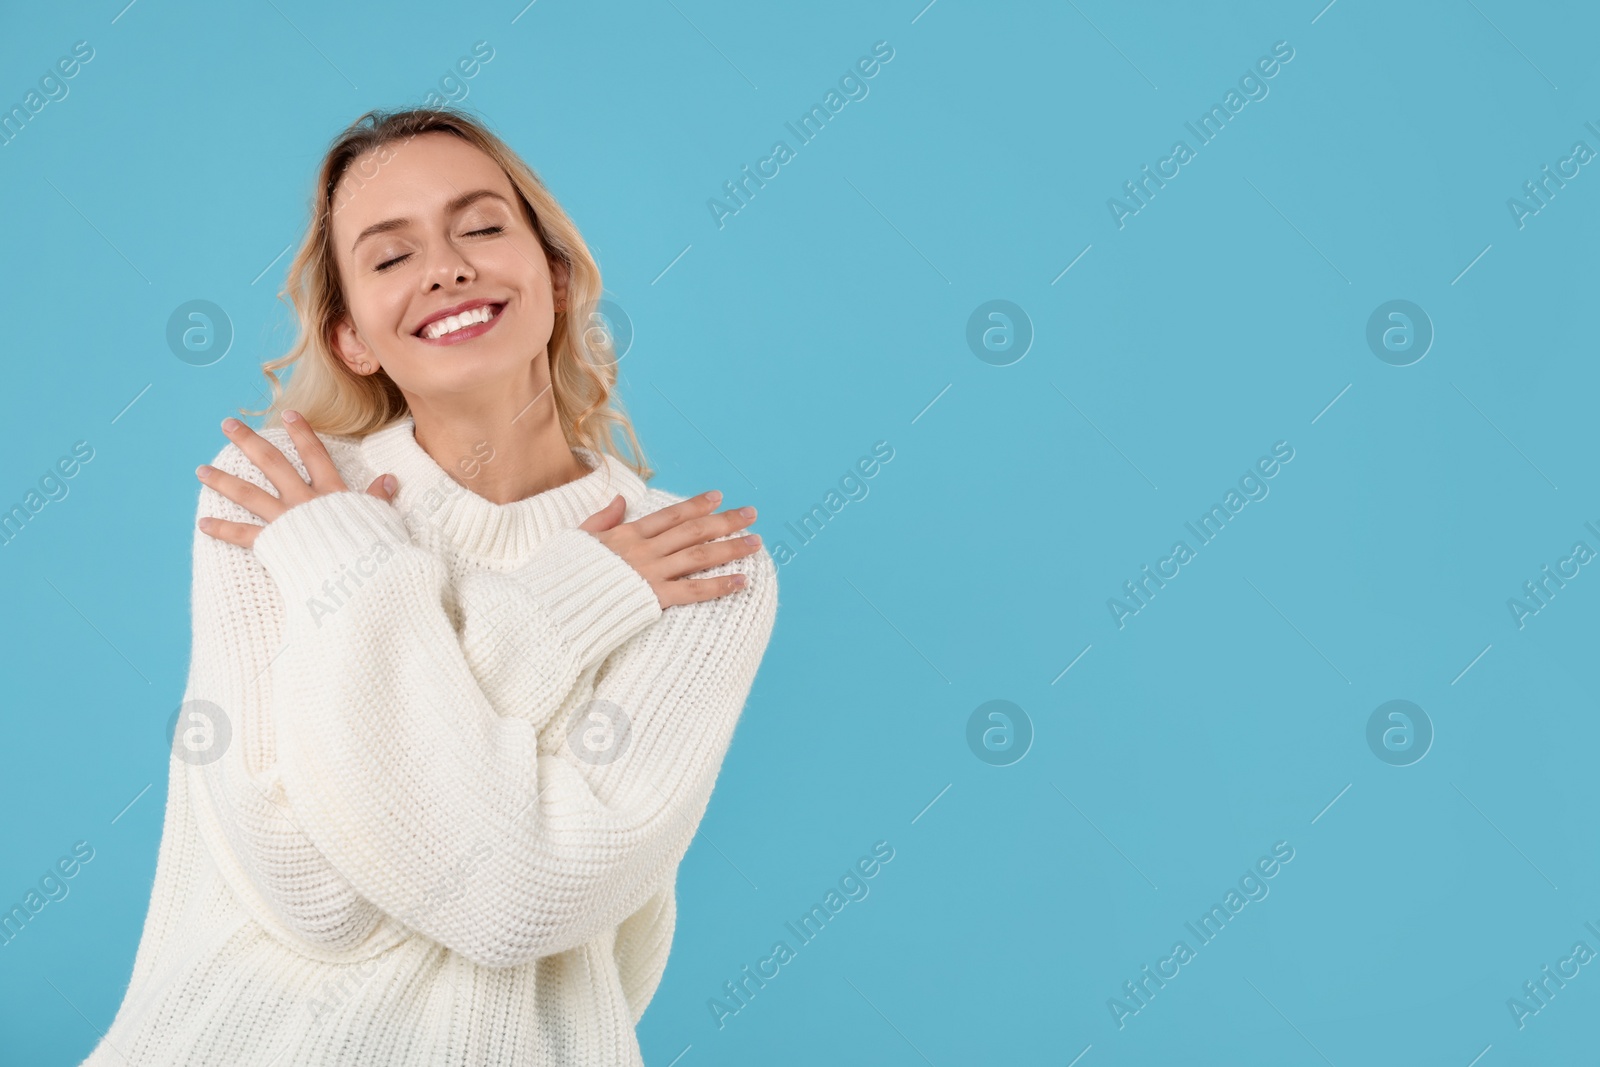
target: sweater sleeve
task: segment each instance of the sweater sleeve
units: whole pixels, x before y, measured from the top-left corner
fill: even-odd
[[[539,816],[554,820],[574,806],[607,824],[616,819],[641,839],[636,852],[625,835],[604,843],[611,856],[597,856],[605,865],[565,900],[540,905],[550,912],[552,932],[539,955],[572,948],[617,927],[618,968],[646,1002],[663,963],[672,931],[639,919],[641,910],[659,919],[673,910],[660,900],[671,896],[678,867],[696,832],[773,629],[778,597],[775,565],[765,550],[696,572],[696,578],[743,573],[746,589],[704,602],[674,606],[660,622],[625,642],[583,679],[557,714],[535,719],[539,734]],[[464,632],[469,637],[485,628],[485,619],[499,619],[500,644],[479,672],[510,695],[537,689],[536,660],[522,647],[536,629],[509,624],[510,609],[480,594],[470,579],[462,583]],[[661,507],[682,499],[655,490],[653,503]],[[518,700],[506,713],[519,714],[527,702]]]
[[[550,678],[529,700],[541,702],[528,718],[499,716],[483,692],[446,608],[443,560],[411,543],[397,511],[369,494],[345,491],[318,496],[273,519],[256,538],[255,554],[279,586],[287,606],[284,648],[272,665],[272,714],[281,734],[281,779],[287,800],[312,843],[364,898],[431,938],[486,966],[513,966],[584,943],[635,912],[670,879],[696,828],[770,629],[776,582],[755,580],[741,593],[663,614],[648,583],[594,537],[575,528],[553,535],[524,566],[504,576],[518,609],[515,638]],[[569,708],[572,682],[594,662],[601,662],[592,700]],[[621,745],[593,747],[590,736],[626,719]],[[472,870],[449,895],[433,890],[441,870]],[[752,571],[769,575],[771,562],[763,551]],[[584,739],[576,750],[567,743],[569,732]]]
[[[249,550],[220,540],[194,527],[191,609],[192,637],[188,679],[172,737],[173,782],[185,782],[200,831],[222,875],[242,903],[279,936],[338,954],[361,946],[385,919],[315,847],[289,808],[281,783],[272,723],[261,713],[269,699],[270,666],[282,645],[283,604],[274,583]],[[239,522],[260,521],[234,502],[204,485],[200,490],[196,516]],[[242,451],[230,443],[214,458],[212,465],[266,487],[266,482]]]

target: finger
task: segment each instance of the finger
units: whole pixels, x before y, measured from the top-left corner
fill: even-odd
[[[216,539],[247,548],[252,547],[255,538],[263,527],[259,525],[221,520],[213,517],[206,517],[200,520],[199,528],[208,535]]]
[[[616,526],[626,512],[626,506],[623,498],[620,494],[603,508],[591,515],[580,524],[578,528],[591,533],[603,532]],[[618,501],[624,501],[623,506],[619,508]]]
[[[759,535],[747,535],[755,539],[753,543],[747,543],[743,537],[712,541],[689,547],[667,556],[655,564],[658,573],[670,579],[697,572],[754,554],[761,548]]]
[[[299,503],[308,484],[279,449],[241,421],[234,419],[232,430],[224,425],[223,432],[262,472],[278,491],[279,498]]]
[[[702,602],[737,592],[744,587],[740,583],[744,575],[728,575],[703,579],[679,579],[665,583],[665,592],[659,595],[665,606]]]
[[[713,490],[643,516],[633,524],[638,533],[645,537],[653,537],[685,521],[705,515],[717,506],[721,498],[720,492]]]
[[[285,426],[295,443],[298,454],[308,471],[311,487],[321,493],[344,491],[348,489],[320,438],[298,412],[286,409],[283,416]]]
[[[730,534],[749,526],[756,519],[756,510],[752,507],[732,509],[716,514],[690,519],[664,531],[655,537],[652,543],[661,551],[668,554]]]
[[[374,480],[368,488],[367,493],[385,501],[391,500],[394,494],[394,490],[391,486],[395,484],[393,476],[386,474]]]
[[[225,471],[203,464],[197,471],[197,476],[206,485],[265,521],[271,521],[287,509],[282,500],[251,482]]]

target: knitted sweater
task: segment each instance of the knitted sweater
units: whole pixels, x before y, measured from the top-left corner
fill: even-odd
[[[705,602],[661,608],[648,581],[578,524],[621,492],[628,522],[686,498],[652,487],[611,456],[576,448],[589,474],[526,499],[499,506],[458,483],[416,441],[410,416],[366,436],[322,436],[349,490],[313,497],[268,523],[248,550],[195,530],[190,673],[169,762],[168,796],[153,892],[124,1002],[84,1067],[642,1065],[634,1028],[660,982],[674,930],[676,871],[699,825],[775,620],[777,571],[765,549],[692,575],[746,574],[746,588]],[[202,486],[197,515],[260,524],[245,508]],[[230,442],[212,464],[277,494],[244,453]],[[262,432],[310,480],[286,430]],[[386,471],[399,478],[392,503],[364,489]]]

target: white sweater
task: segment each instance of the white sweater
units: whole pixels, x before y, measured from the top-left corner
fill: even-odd
[[[153,893],[127,993],[111,1027],[83,1067],[359,1067],[643,1064],[634,1028],[661,980],[674,930],[676,872],[700,821],[775,621],[777,572],[766,549],[693,575],[747,574],[746,588],[709,601],[661,609],[649,582],[577,524],[622,492],[628,522],[686,498],[647,485],[617,459],[578,448],[589,475],[521,501],[498,506],[459,484],[416,443],[410,416],[370,435],[322,437],[350,491],[319,495],[271,521],[248,550],[195,530],[190,674],[169,768],[168,798]],[[200,488],[198,515],[258,524],[261,520],[208,487]],[[212,464],[277,493],[231,442]],[[386,471],[399,478],[392,504],[365,494],[366,486]],[[286,430],[263,432],[308,477]]]

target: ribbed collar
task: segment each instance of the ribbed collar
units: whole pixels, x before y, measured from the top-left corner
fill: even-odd
[[[433,525],[464,555],[505,562],[519,561],[553,533],[576,527],[620,492],[631,506],[641,504],[647,487],[634,471],[617,458],[580,447],[571,449],[590,472],[566,484],[508,504],[495,504],[458,482],[421,447],[414,435],[414,416],[408,415],[361,439],[361,450],[375,476],[393,472],[400,483],[393,502],[414,530],[420,522]]]

